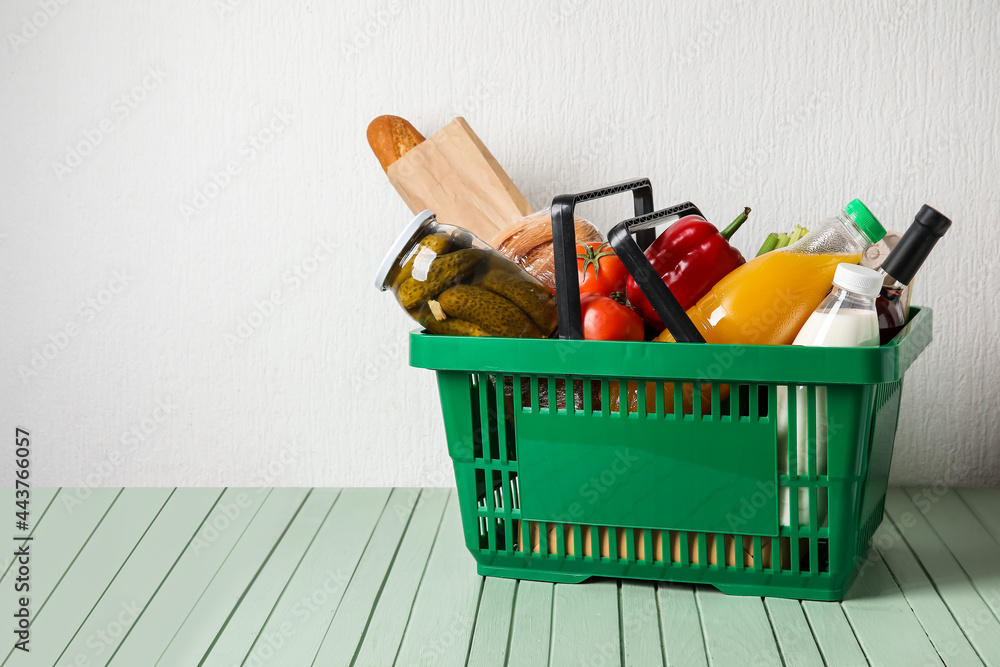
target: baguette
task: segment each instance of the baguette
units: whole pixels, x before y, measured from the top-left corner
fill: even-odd
[[[376,118],[370,123],[367,129],[367,139],[372,149],[384,170],[410,150],[426,139],[406,120],[398,116],[384,115]]]

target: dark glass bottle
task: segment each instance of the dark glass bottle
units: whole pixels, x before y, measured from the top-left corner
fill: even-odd
[[[881,266],[880,270],[884,278],[884,284],[880,294],[876,300],[876,307],[880,332],[880,344],[884,345],[895,337],[904,326],[908,315],[900,298],[902,293],[937,242],[947,231],[952,224],[951,220],[928,205],[924,205],[917,214],[913,222],[900,239]]]

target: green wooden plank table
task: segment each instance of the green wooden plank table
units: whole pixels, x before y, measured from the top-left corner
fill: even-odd
[[[30,518],[31,652],[16,649],[10,632],[0,665],[96,666],[381,665],[645,666],[692,665],[1000,665],[1000,489],[933,489],[889,489],[885,517],[854,586],[842,603],[727,596],[708,586],[598,579],[581,584],[555,584],[480,577],[465,547],[455,492],[441,489],[33,489]],[[19,574],[11,545],[0,558],[0,613],[11,620],[17,607],[14,585]],[[4,498],[13,505],[13,490],[3,489]]]

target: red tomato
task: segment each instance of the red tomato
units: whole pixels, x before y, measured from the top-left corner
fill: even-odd
[[[622,263],[608,243],[589,242],[577,245],[578,275],[580,286],[580,293],[597,293],[608,296],[616,292],[624,292],[626,281],[629,275],[626,269]]]
[[[630,308],[609,297],[596,293],[586,293],[581,295],[581,313],[585,340],[594,340],[643,341],[645,332],[643,322],[639,314]]]

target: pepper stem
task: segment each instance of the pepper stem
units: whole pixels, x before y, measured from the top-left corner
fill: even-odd
[[[721,232],[721,236],[728,241],[731,237],[747,219],[751,210],[750,207],[745,207],[743,212],[728,226]]]

